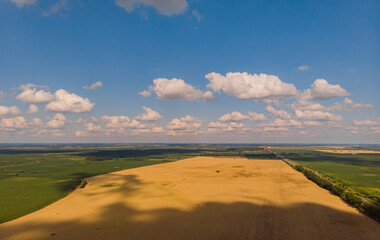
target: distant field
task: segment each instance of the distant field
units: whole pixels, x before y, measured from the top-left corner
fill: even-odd
[[[348,154],[380,154],[380,151],[363,150],[358,150],[342,149],[344,150],[338,149],[331,149],[327,150],[316,150],[318,151],[331,153]]]
[[[173,161],[201,155],[206,156],[246,156],[250,158],[272,158],[272,156],[258,147],[250,146],[246,147],[218,146],[193,146],[137,146],[115,147],[74,147],[58,148],[36,147],[14,147],[0,148],[0,222],[8,221],[39,209],[65,196],[70,192],[80,183],[81,179],[91,176],[127,169]]]
[[[327,175],[349,184],[358,191],[364,193],[369,193],[379,198],[380,198],[380,155],[371,152],[378,152],[378,149],[369,149],[342,147],[340,146],[336,148],[332,147],[271,147],[272,150],[289,159],[300,163],[313,169],[321,172]],[[351,151],[356,154],[341,154],[341,150],[346,152]]]

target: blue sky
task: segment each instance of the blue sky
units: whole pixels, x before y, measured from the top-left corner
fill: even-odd
[[[238,1],[224,1],[148,0],[90,1],[56,0],[2,0],[0,4],[0,97],[0,142],[45,142],[245,142],[380,143],[379,80],[380,50],[379,46],[380,4],[376,1]],[[213,72],[218,73],[213,86],[205,75]],[[92,91],[82,88],[99,81],[103,84]],[[259,120],[248,113],[264,114],[265,119]],[[27,110],[31,104],[37,106],[39,112]],[[151,91],[151,96],[143,97],[138,92]],[[143,105],[151,110],[142,117],[135,117],[144,113]],[[236,114],[220,119],[224,114],[239,112],[241,116]],[[203,95],[208,91],[213,96],[206,99]],[[294,89],[286,88],[287,84],[293,84]],[[56,94],[61,88],[66,93]],[[290,115],[281,114],[281,109]],[[227,77],[230,72],[237,75]],[[42,95],[35,94],[42,90]]]

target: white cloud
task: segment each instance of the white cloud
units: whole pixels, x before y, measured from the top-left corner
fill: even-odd
[[[148,97],[151,96],[151,92],[149,91],[144,90],[144,91],[139,92],[139,96],[140,95],[144,97]]]
[[[280,99],[274,98],[266,98],[261,100],[263,101],[263,102],[269,105],[273,105],[272,104],[277,106],[281,106],[284,104],[280,101],[278,100]]]
[[[39,118],[33,118],[30,124],[34,126],[42,126],[43,124],[42,120]]]
[[[65,9],[68,2],[68,0],[59,0],[50,6],[49,10],[45,11],[43,11],[43,15],[46,16],[54,15],[57,14],[61,14],[62,10],[64,10]]]
[[[211,91],[207,91],[203,93],[203,101],[206,102],[216,101],[217,99],[217,97],[216,99]]]
[[[125,116],[104,116],[103,115],[102,120],[106,122],[106,127],[110,129],[118,129],[116,130],[122,132],[126,129],[124,128],[133,129],[146,129],[151,127],[153,125],[144,124],[134,119],[131,120],[129,117]]]
[[[287,112],[283,110],[277,110],[275,109],[271,106],[267,106],[265,110],[270,113],[275,117],[277,117],[283,119],[288,119],[292,118],[292,115]]]
[[[291,107],[294,109],[303,110],[307,110],[318,111],[316,110],[323,111],[327,108],[319,103],[311,102],[306,100],[300,99],[298,101],[291,104]]]
[[[333,121],[341,121],[344,119],[339,115],[333,114],[329,112],[325,111],[318,111],[304,110],[306,111],[298,110],[296,108],[295,113],[296,118],[300,119],[309,120],[314,120]]]
[[[37,91],[36,87],[39,87],[33,84],[27,84],[25,85],[21,85],[20,88],[22,91],[15,99],[20,100],[25,103],[38,103],[36,104],[43,103],[47,103],[52,101],[56,98],[55,97],[54,95],[47,91],[41,90]]]
[[[380,127],[375,126],[377,127],[372,127],[369,129],[373,130],[369,133],[380,134]]]
[[[289,129],[285,127],[266,127],[262,130],[266,132],[280,132],[289,131]]]
[[[9,0],[13,3],[19,8],[21,8],[28,5],[35,5],[37,2],[37,0]]]
[[[333,111],[353,111],[362,109],[366,108],[369,109],[373,109],[374,107],[374,105],[370,104],[362,104],[353,102],[351,99],[347,98],[345,98],[343,104],[339,103],[336,103],[329,107],[327,107],[328,110]]]
[[[285,120],[283,119],[275,119],[275,120],[268,123],[263,123],[258,125],[258,127],[294,127],[299,128],[303,127],[303,126],[302,122],[292,119]]]
[[[253,112],[248,112],[251,121],[266,121],[267,119],[264,114],[261,114]]]
[[[12,131],[18,129],[22,129],[27,127],[27,123],[26,119],[22,116],[17,116],[19,117],[7,118],[2,118],[0,122],[0,128],[7,131]]]
[[[377,121],[367,120],[354,120],[353,123],[354,125],[359,126],[375,126],[380,125],[380,119],[375,120]]]
[[[235,131],[233,130],[244,128],[244,124],[235,122],[223,123],[222,123],[218,121],[214,122],[210,122],[208,126],[208,133],[213,133],[228,132]]]
[[[202,122],[199,118],[188,115],[184,117],[180,118],[176,118],[172,120],[168,123],[166,127],[169,131],[168,130],[168,135],[173,135],[173,136],[177,135],[188,134],[198,134],[200,129],[202,126]]]
[[[158,112],[153,110],[150,108],[144,106],[142,107],[145,111],[146,112],[142,114],[135,117],[136,120],[141,121],[147,122],[156,121],[162,118],[162,117]]]
[[[303,66],[300,66],[299,65],[298,70],[303,71],[307,71],[311,68],[310,67],[306,65],[301,65]]]
[[[65,124],[67,120],[65,116],[63,114],[59,113],[55,114],[51,120],[47,122],[47,127],[50,128],[62,128]]]
[[[248,120],[250,117],[239,112],[235,111],[234,112],[225,114],[218,119],[218,121],[224,122],[235,121],[241,121]]]
[[[89,90],[93,90],[97,89],[97,88],[102,86],[103,85],[102,82],[98,81],[94,83],[89,86],[83,86],[84,89]]]
[[[174,78],[170,80],[165,78],[158,78],[153,80],[154,86],[149,87],[155,92],[155,93],[159,99],[181,99],[191,101],[195,101],[198,99],[203,97],[203,93],[199,90],[194,88],[192,85],[185,83],[185,81],[181,79]]]
[[[9,106],[4,106],[0,105],[0,116],[13,115],[17,115],[21,113],[21,111],[17,106],[13,106],[7,107]]]
[[[305,100],[309,99],[316,100],[324,100],[333,98],[337,97],[341,97],[350,95],[349,93],[338,84],[335,85],[329,84],[327,80],[323,79],[318,79],[314,81],[315,82],[311,85],[311,89],[308,89],[304,91],[301,95],[301,99],[305,99]]]
[[[54,112],[58,112],[79,113],[90,112],[92,111],[95,104],[96,103],[91,103],[89,99],[87,98],[83,98],[73,93],[71,94],[66,91],[62,89],[61,89],[55,92],[55,100],[48,103],[45,109],[45,110]]]
[[[30,114],[34,114],[38,112],[39,110],[37,106],[33,104],[31,104],[31,106],[30,104],[27,112]]]
[[[343,125],[338,123],[334,121],[329,121],[328,123],[328,127],[331,128],[342,128],[343,126]]]
[[[233,73],[232,72],[228,73],[224,76],[218,73],[213,72],[208,74],[205,76],[210,82],[206,87],[211,88],[214,92],[218,92],[222,91],[230,96],[234,96],[239,99],[256,99],[260,98],[281,97],[286,97],[295,96],[297,93],[296,87],[292,84],[290,84],[283,82],[275,75],[259,74],[240,73],[239,72]]]
[[[165,15],[170,16],[170,15],[179,14],[187,10],[188,4],[186,0],[115,0],[116,5],[123,8],[129,13],[133,12],[133,10],[141,5],[150,6],[148,7],[153,7],[161,14]]]
[[[323,124],[317,121],[305,121],[304,124],[305,125],[310,127],[317,126],[322,126]]]
[[[201,14],[196,10],[194,10],[193,9],[192,14],[198,22],[200,22],[202,18]]]
[[[115,129],[118,128],[123,128],[128,127],[130,122],[130,118],[126,116],[104,116],[103,115],[102,120],[106,122],[106,127],[109,128]]]
[[[307,135],[310,134],[306,131],[299,131],[298,134],[301,135]]]
[[[84,123],[84,127],[85,127],[87,131],[91,132],[100,130],[101,128],[101,126],[100,125],[96,125],[92,122],[86,122],[88,123]]]

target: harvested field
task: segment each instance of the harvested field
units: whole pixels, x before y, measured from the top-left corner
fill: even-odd
[[[325,152],[331,153],[346,154],[380,154],[380,151],[363,150],[348,150],[350,149],[342,150],[338,149],[340,150],[333,149],[335,150],[318,150],[316,151]]]
[[[345,204],[340,198],[319,187],[280,160],[249,160],[242,158],[221,158],[197,157],[176,162],[131,169],[88,178],[86,187],[75,192],[51,205],[31,214],[0,225],[0,239],[6,240],[29,239],[177,239],[351,239],[377,239],[380,234],[380,224]]]

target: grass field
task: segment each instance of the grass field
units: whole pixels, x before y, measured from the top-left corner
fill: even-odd
[[[4,147],[0,149],[0,222],[8,221],[39,209],[67,195],[80,183],[81,179],[92,176],[120,170],[179,160],[200,155],[207,156],[242,156],[244,152],[249,153],[251,158],[270,158],[270,155],[258,147],[250,146],[224,146],[212,145],[202,146],[198,145],[194,146],[189,145],[183,146],[150,146],[138,145],[140,146],[77,147]]]
[[[319,151],[325,149],[330,149],[332,148],[318,147],[271,147],[272,150],[286,158],[300,163],[304,165],[350,185],[354,189],[364,194],[369,193],[380,199],[380,154],[343,154],[331,152],[325,152]],[[370,150],[379,150],[371,147]],[[363,146],[357,149],[363,150]],[[350,149],[356,150],[351,147]]]

